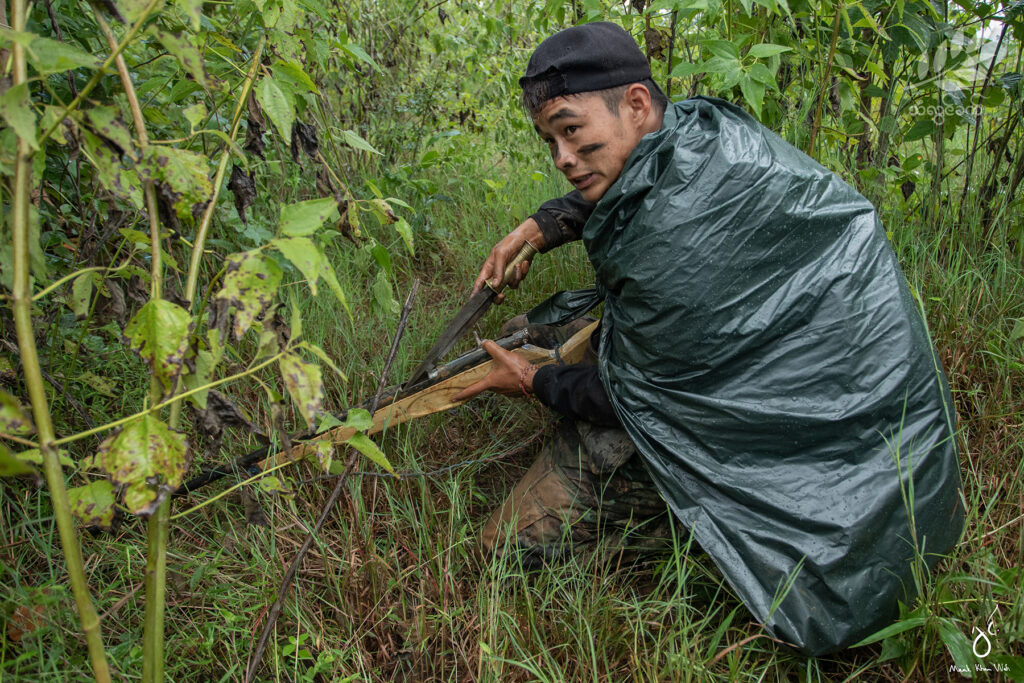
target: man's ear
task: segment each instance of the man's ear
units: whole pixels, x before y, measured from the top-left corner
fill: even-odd
[[[622,101],[630,115],[630,119],[635,125],[642,126],[646,123],[652,112],[652,100],[651,95],[647,87],[639,83],[633,83],[625,91]]]

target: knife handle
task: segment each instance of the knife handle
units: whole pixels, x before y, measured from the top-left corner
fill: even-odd
[[[514,274],[516,267],[522,263],[531,260],[533,256],[537,254],[538,250],[528,241],[526,241],[512,260],[507,265],[505,269],[500,283],[496,287],[487,282],[487,285],[496,293],[500,293],[505,287]]]

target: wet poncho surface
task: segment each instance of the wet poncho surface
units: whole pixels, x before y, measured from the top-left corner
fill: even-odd
[[[921,317],[872,205],[841,179],[726,102],[697,98],[669,106],[661,130],[644,137],[583,228],[583,239],[605,299],[600,350],[600,374],[620,418],[673,511],[689,528],[757,619],[775,636],[809,654],[825,654],[857,642],[895,618],[898,602],[914,595],[911,565],[918,550],[930,565],[956,543],[963,526],[952,406],[948,388]]]

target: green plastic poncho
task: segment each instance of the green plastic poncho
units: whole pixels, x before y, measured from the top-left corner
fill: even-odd
[[[955,545],[963,526],[952,404],[948,387],[920,314],[872,205],[841,179],[726,102],[697,97],[668,107],[661,130],[645,137],[631,155],[621,176],[596,206],[582,233],[605,303],[600,350],[600,375],[618,414],[675,515],[686,524],[754,615],[774,636],[813,656],[850,646],[893,620],[898,602],[914,595],[912,567],[916,557],[930,565]]]

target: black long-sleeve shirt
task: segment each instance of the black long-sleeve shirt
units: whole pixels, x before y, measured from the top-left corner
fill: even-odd
[[[600,379],[597,366],[591,363],[563,366],[548,365],[540,368],[533,379],[533,391],[541,402],[569,418],[589,422],[603,426],[619,426],[620,422]],[[566,196],[546,201],[532,217],[538,223],[545,241],[544,252],[561,245],[581,238],[583,226],[595,206],[584,199],[578,191],[573,191]],[[592,347],[596,346],[597,332],[591,340]]]

